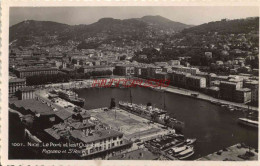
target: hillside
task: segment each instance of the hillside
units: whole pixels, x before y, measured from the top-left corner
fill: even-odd
[[[188,33],[192,34],[196,34],[198,35],[202,34],[206,34],[210,32],[217,32],[220,34],[231,34],[248,33],[252,31],[258,31],[259,29],[259,17],[255,17],[251,18],[243,19],[230,20],[222,19],[224,20],[213,22],[211,22],[197,26],[186,29],[185,29],[181,32],[184,34],[188,34]]]
[[[161,16],[156,15],[158,16],[145,16],[139,19],[149,24],[150,25],[155,27],[159,29],[165,30],[180,31],[186,28],[192,27],[192,25],[188,25],[178,22],[173,21],[168,19]]]
[[[110,40],[126,38],[126,39],[135,40],[147,38],[148,34],[152,34],[155,35],[161,33],[166,33],[161,31],[162,30],[167,31],[167,33],[172,32],[179,31],[190,26],[182,23],[174,22],[168,19],[164,18],[160,16],[146,16],[141,18],[126,19],[122,20],[110,18],[103,18],[92,24],[88,25],[75,25],[73,26],[54,22],[46,21],[33,21],[35,20],[24,21],[10,27],[10,34],[9,38],[11,43],[12,41],[16,41],[16,45],[29,45],[37,43],[42,44],[52,43],[53,44],[63,42],[70,40],[77,41],[82,41],[88,38],[97,38],[100,40]]]

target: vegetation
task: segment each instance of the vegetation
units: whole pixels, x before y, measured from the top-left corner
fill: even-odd
[[[217,32],[220,34],[231,34],[248,33],[252,31],[258,31],[259,29],[259,17],[256,17],[252,18],[244,19],[228,20],[224,19],[220,21],[212,22],[211,22],[197,26],[186,29],[185,29],[181,32],[184,34],[190,33],[195,34],[206,34],[210,32]]]

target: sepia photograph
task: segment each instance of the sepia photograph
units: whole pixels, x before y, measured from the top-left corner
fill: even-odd
[[[8,53],[4,56],[8,57],[8,102],[8,113],[8,128],[5,126],[8,137],[8,160],[136,160],[189,161],[258,161],[259,134],[258,130],[259,82],[259,6],[245,6],[96,6],[74,7],[70,6],[56,7],[20,7],[9,7]]]

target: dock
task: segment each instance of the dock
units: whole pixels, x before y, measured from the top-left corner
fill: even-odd
[[[197,159],[197,161],[206,161],[210,160],[215,161],[257,161],[258,159],[258,150],[254,149],[255,148],[250,148],[247,146],[240,144],[236,144],[234,145],[223,149],[208,155],[201,158]]]

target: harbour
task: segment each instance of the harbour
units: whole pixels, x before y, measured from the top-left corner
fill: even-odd
[[[196,151],[192,157],[188,158],[192,160],[210,154],[220,149],[242,142],[257,149],[258,145],[258,135],[257,130],[247,127],[239,125],[237,119],[245,116],[243,112],[237,111],[234,112],[228,111],[224,108],[208,102],[180,95],[169,93],[165,93],[165,102],[168,114],[172,117],[177,117],[181,121],[185,122],[185,127],[182,132],[187,138],[196,138],[197,140],[195,147]],[[121,100],[130,102],[129,92],[130,93],[129,88],[94,88],[92,89],[86,89],[76,90],[76,91],[80,97],[86,99],[84,108],[88,110],[101,107],[108,107],[110,103],[110,98],[115,98],[116,102]],[[159,92],[146,88],[137,87],[132,89],[133,102],[139,104],[145,104],[149,102],[153,103],[153,105],[159,108],[163,108],[163,95]]]

